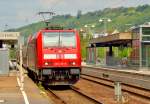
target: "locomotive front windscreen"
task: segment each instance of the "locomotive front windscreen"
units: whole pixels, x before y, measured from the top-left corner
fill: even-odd
[[[75,34],[74,32],[44,32],[43,35],[43,41],[44,47],[76,47]]]

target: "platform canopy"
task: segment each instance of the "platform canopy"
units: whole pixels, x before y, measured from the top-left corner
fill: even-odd
[[[19,35],[20,37],[20,32],[0,32],[0,48],[4,47],[3,46],[3,44],[7,44],[15,46],[13,45],[16,44],[18,41]]]
[[[18,32],[0,32],[0,40],[18,40],[18,38],[20,35],[20,33]]]
[[[104,46],[105,47],[110,46],[114,46],[127,45],[129,42],[130,44],[132,40],[132,36],[131,33],[127,32],[123,32],[125,33],[121,33],[111,34],[106,36],[102,36],[97,38],[94,38],[90,40],[89,44],[92,44],[90,45],[94,44],[98,47]]]

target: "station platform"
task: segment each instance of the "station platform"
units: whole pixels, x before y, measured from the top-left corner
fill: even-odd
[[[93,68],[91,67],[96,68],[100,68],[108,70],[116,71],[128,73],[137,74],[145,75],[148,76],[146,75],[150,76],[150,69],[146,68],[143,68],[139,69],[141,68],[135,69],[124,67],[120,68],[122,67],[105,66],[97,65],[95,65],[85,64],[81,66],[85,67],[89,67]]]
[[[51,104],[50,101],[46,95],[47,94],[45,94],[41,91],[39,89],[33,82],[29,77],[25,76],[24,85],[24,90],[21,90],[19,84],[20,82],[16,79],[18,78],[17,76],[17,72],[12,72],[14,73],[11,73],[7,76],[0,76],[0,104]]]
[[[111,67],[105,67],[97,65],[88,65],[84,64],[86,65],[82,65],[82,74],[91,75],[92,75],[96,77],[105,79],[110,80],[115,82],[119,82],[130,85],[138,87],[145,89],[150,90],[150,69],[137,69],[133,70],[135,69],[125,68],[121,68],[117,67],[119,68]]]

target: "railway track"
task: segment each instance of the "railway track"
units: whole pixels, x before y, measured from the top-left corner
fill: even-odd
[[[83,96],[92,101],[96,103],[97,104],[102,104],[102,103],[95,99],[89,96],[85,93],[79,90],[80,89],[74,86],[71,86],[71,89]]]
[[[137,96],[144,99],[149,100],[150,98],[150,91],[146,89],[137,87],[135,86],[133,86],[122,83],[122,91],[126,92],[135,96]],[[114,88],[114,82],[110,80],[104,79],[97,77],[89,75],[83,74],[81,76],[82,79],[94,82],[95,83],[103,85],[109,87]]]
[[[48,89],[48,93],[47,91],[48,96],[52,97],[51,96],[51,95],[55,98],[52,98],[53,101],[59,104],[66,104],[68,103],[64,101],[61,97],[56,94],[58,93],[56,93],[52,90],[49,88]]]
[[[67,90],[65,87],[65,90],[61,90],[48,88],[48,96],[52,98],[51,99],[56,103],[61,104],[102,104],[102,103],[89,96],[81,91],[77,87],[73,86],[70,86]]]
[[[85,66],[84,68],[83,66],[82,74],[90,75],[95,76],[99,78],[105,79],[113,81],[119,81],[124,83],[130,85],[137,87],[146,89],[150,91],[150,76],[148,70],[146,75],[146,73],[134,70],[120,70],[122,69],[117,70],[112,68],[105,68],[95,67],[91,67]]]

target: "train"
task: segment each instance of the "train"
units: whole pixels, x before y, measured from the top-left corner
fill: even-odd
[[[23,66],[28,72],[30,77],[31,75],[33,79],[38,82],[40,81],[45,84],[52,85],[70,85],[74,84],[80,79],[81,69],[81,56],[80,39],[78,31],[73,29],[51,29],[45,28],[47,29],[42,29],[33,35],[29,36],[26,43],[23,47],[22,51],[23,57]]]

